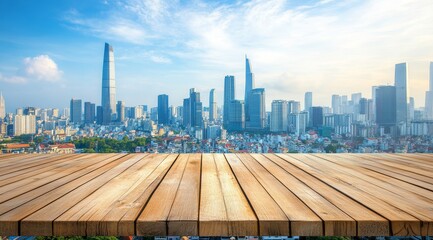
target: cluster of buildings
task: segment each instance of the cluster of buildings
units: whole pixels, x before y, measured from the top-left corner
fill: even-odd
[[[169,104],[169,96],[165,94],[158,95],[158,104],[154,108],[143,105],[128,108],[123,101],[116,101],[115,72],[113,47],[105,43],[102,82],[102,97],[100,106],[90,102],[84,102],[80,99],[71,99],[69,108],[63,109],[61,114],[59,109],[42,109],[31,107],[17,109],[15,114],[5,112],[5,100],[0,93],[0,136],[19,136],[25,134],[44,136],[46,141],[63,142],[78,138],[93,136],[107,138],[116,138],[157,137],[166,139],[162,147],[156,143],[148,149],[174,152],[201,151],[222,152],[243,150],[260,152],[275,151],[311,151],[308,146],[299,149],[290,147],[297,141],[308,139],[313,135],[330,139],[349,139],[355,137],[389,139],[408,136],[433,136],[433,63],[430,63],[430,87],[426,94],[425,108],[415,109],[414,99],[408,94],[408,67],[406,63],[396,64],[394,85],[372,87],[372,99],[364,98],[361,93],[353,93],[350,98],[346,95],[332,95],[332,107],[314,105],[312,92],[306,92],[303,107],[299,101],[283,99],[272,101],[270,111],[266,109],[266,99],[265,88],[255,88],[255,79],[249,58],[245,56],[245,94],[241,100],[235,96],[235,76],[227,75],[224,79],[224,93],[222,106],[217,104],[214,88],[209,91],[209,104],[203,104],[200,98],[200,93],[195,88],[191,88],[182,105],[175,107]],[[278,142],[276,147],[274,140],[265,140],[270,136],[279,136],[286,140]],[[244,133],[261,137],[251,141],[242,137]]]

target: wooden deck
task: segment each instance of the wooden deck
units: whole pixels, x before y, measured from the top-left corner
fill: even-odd
[[[144,235],[164,236],[169,235],[230,236],[259,235],[341,236],[380,236],[433,235],[433,155],[420,154],[226,154],[74,154],[70,155],[0,155],[0,235],[113,235],[117,236]]]

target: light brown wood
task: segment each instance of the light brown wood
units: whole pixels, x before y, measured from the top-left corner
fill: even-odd
[[[266,190],[235,154],[225,154],[226,158],[236,177],[241,187],[248,199],[259,221],[259,234],[267,236],[280,235],[291,235],[289,220],[284,212]]]
[[[396,236],[433,235],[433,174],[433,154],[179,154],[37,154],[17,155],[0,155],[0,235],[102,235],[125,236],[140,235],[153,236],[182,235],[234,236],[293,235]]]
[[[136,229],[137,235],[144,236],[167,236],[167,220],[179,187],[189,156],[186,154],[180,154],[178,158],[174,164],[152,196],[142,212],[137,219],[136,224]]]

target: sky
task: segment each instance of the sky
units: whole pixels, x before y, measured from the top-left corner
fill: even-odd
[[[157,0],[40,0],[36,1],[18,0],[1,0],[0,5],[0,89],[6,101],[7,112],[14,112],[17,107],[32,106],[46,108],[68,108],[71,97],[100,104],[103,52],[105,41],[114,47],[116,74],[117,100],[124,100],[127,106],[145,105],[156,106],[158,94],[168,94],[170,105],[179,106],[188,95],[189,89],[195,87],[201,94],[202,103],[207,107],[210,88],[215,88],[218,105],[222,105],[224,75],[234,75],[236,80],[236,99],[243,99],[245,84],[245,54],[249,57],[255,77],[255,87],[265,88],[268,112],[272,100],[281,99],[303,101],[305,91],[313,91],[313,106],[330,106],[332,94],[349,95],[360,91],[367,98],[371,98],[371,87],[377,85],[392,85],[394,81],[394,64],[407,61],[409,68],[409,95],[415,98],[416,107],[423,107],[428,86],[428,67],[433,58],[433,0],[348,0],[344,1],[324,0],[255,0],[251,1]]]

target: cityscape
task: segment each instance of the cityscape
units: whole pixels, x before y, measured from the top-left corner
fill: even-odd
[[[207,93],[200,93],[192,86],[180,106],[170,105],[170,96],[162,92],[157,94],[157,106],[142,105],[128,106],[116,96],[116,87],[114,47],[106,42],[103,53],[101,96],[101,104],[72,98],[68,107],[62,109],[54,108],[39,108],[35,106],[18,108],[15,112],[6,112],[7,99],[0,95],[0,135],[3,141],[2,152],[147,152],[170,153],[192,153],[196,152],[213,153],[247,152],[254,153],[311,153],[330,152],[339,153],[350,152],[361,153],[384,152],[433,152],[433,62],[430,62],[429,88],[425,93],[425,108],[415,108],[414,98],[409,95],[408,66],[406,62],[395,64],[394,85],[371,86],[372,98],[363,97],[362,93],[354,92],[351,96],[335,94],[331,96],[332,106],[324,106],[313,101],[314,92],[306,91],[303,102],[287,99],[272,99],[272,95],[266,97],[266,89],[255,87],[260,84],[260,79],[255,78],[251,59],[245,54],[245,82],[244,97],[236,96],[235,82],[240,80],[231,75],[224,76],[223,102],[217,102],[215,87]],[[119,141],[143,140],[128,149],[98,146],[98,139],[109,139]],[[209,103],[202,102],[200,96],[204,94],[209,94]],[[271,109],[266,109],[266,101],[271,101]],[[87,138],[95,140],[88,142],[82,141]]]

